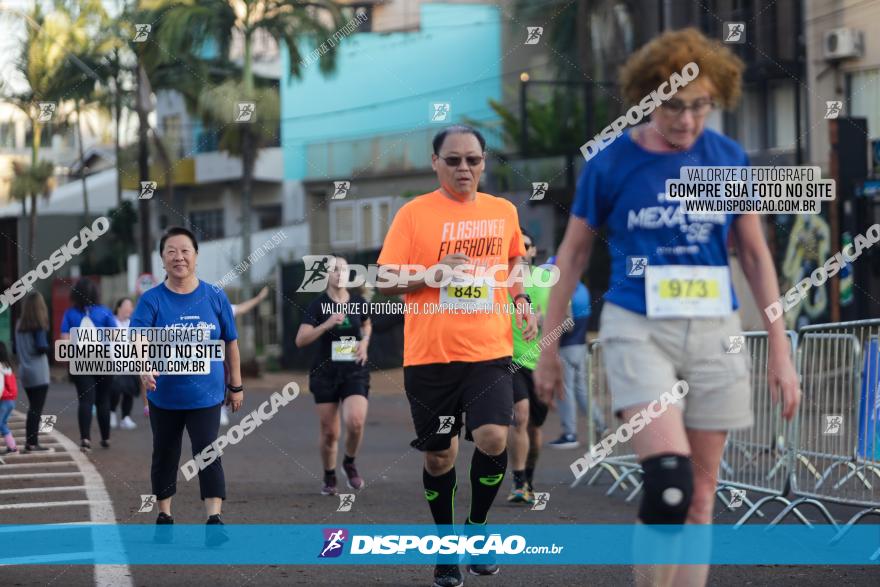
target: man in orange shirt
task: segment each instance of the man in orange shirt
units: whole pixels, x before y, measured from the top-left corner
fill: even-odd
[[[537,329],[529,298],[519,282],[508,284],[508,277],[525,253],[516,207],[505,199],[477,192],[480,177],[485,167],[485,139],[477,130],[464,126],[453,126],[438,133],[433,142],[432,164],[441,188],[416,198],[399,209],[388,232],[378,260],[381,275],[411,275],[407,285],[378,285],[384,295],[404,294],[407,307],[404,330],[404,383],[417,435],[411,446],[426,452],[423,482],[432,515],[437,526],[452,526],[456,485],[455,461],[458,451],[458,435],[463,425],[476,446],[470,468],[471,506],[466,525],[484,525],[507,466],[506,442],[513,411],[511,311],[527,340],[535,337]],[[434,575],[435,587],[454,587],[463,583],[457,564],[437,564]],[[466,283],[460,276],[466,271],[487,271],[491,279],[481,284]],[[489,575],[498,573],[497,564],[468,564],[471,574]],[[404,264],[429,268],[414,275]],[[447,278],[453,268],[457,274],[450,285]],[[514,304],[508,305],[508,291]]]

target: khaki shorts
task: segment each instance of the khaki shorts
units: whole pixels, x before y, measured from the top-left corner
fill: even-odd
[[[750,358],[745,347],[738,353],[727,353],[730,343],[729,336],[743,334],[738,313],[719,318],[669,319],[653,319],[606,302],[601,315],[599,337],[614,413],[618,415],[621,410],[660,399],[661,395],[671,391],[678,380],[685,380],[689,386],[687,395],[683,398],[684,422],[687,428],[707,430],[726,430],[750,427],[753,422],[750,383]]]

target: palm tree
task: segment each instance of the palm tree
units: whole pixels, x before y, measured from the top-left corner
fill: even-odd
[[[1,89],[5,99],[19,108],[29,120],[32,133],[31,160],[28,172],[21,168],[23,178],[15,193],[22,198],[29,198],[31,203],[29,225],[27,265],[29,267],[34,257],[34,246],[36,233],[37,197],[40,193],[47,197],[49,192],[35,187],[43,176],[50,163],[38,159],[44,125],[52,116],[59,100],[65,90],[60,73],[65,66],[67,55],[57,39],[63,29],[62,23],[52,14],[44,15],[39,3],[35,3],[29,13],[3,7],[0,10],[22,19],[27,23],[26,34],[16,66],[27,87],[19,92],[11,89],[4,83]],[[42,109],[39,102],[55,102],[52,112]]]
[[[84,210],[84,225],[89,222],[89,201],[84,157],[83,124],[83,110],[96,99],[96,85],[103,80],[94,70],[101,68],[102,54],[109,50],[113,42],[106,32],[110,20],[100,0],[56,0],[54,15],[57,21],[55,28],[56,40],[68,55],[64,65],[59,72],[59,85],[65,88],[65,98],[73,101],[74,111],[76,115],[76,133],[81,166],[79,175],[82,183]]]
[[[242,240],[242,260],[249,255],[251,248],[251,218],[253,174],[259,148],[278,131],[270,123],[280,120],[277,88],[259,84],[253,71],[253,43],[256,35],[268,35],[279,44],[284,43],[289,53],[289,72],[292,77],[301,77],[300,39],[307,37],[325,40],[342,25],[340,8],[330,0],[144,0],[143,5],[163,14],[154,29],[158,46],[172,55],[205,55],[207,46],[216,49],[217,59],[207,61],[227,61],[234,38],[242,39],[243,57],[240,68],[221,83],[205,90],[200,94],[199,109],[207,123],[222,125],[221,149],[242,159],[241,208]],[[236,102],[254,102],[259,118],[256,124],[239,124],[233,118]],[[249,317],[246,317],[242,353],[244,359],[250,359],[253,348]],[[334,70],[336,53],[330,50],[320,59],[320,70],[326,73]],[[250,272],[242,274],[242,297],[249,298],[252,292]]]

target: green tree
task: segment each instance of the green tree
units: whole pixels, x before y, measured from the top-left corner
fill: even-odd
[[[325,40],[342,25],[341,11],[335,3],[327,0],[302,1],[294,0],[144,0],[143,6],[162,15],[155,26],[156,46],[173,55],[195,55],[213,63],[228,61],[231,46],[236,38],[241,40],[243,47],[242,64],[221,82],[200,91],[198,109],[205,122],[221,126],[220,148],[242,160],[241,204],[242,260],[250,254],[253,174],[259,148],[279,131],[274,123],[280,119],[280,101],[277,88],[259,82],[253,70],[253,48],[256,35],[267,35],[280,45],[285,44],[289,54],[289,72],[292,77],[300,77],[302,73],[301,41],[305,38]],[[253,102],[256,106],[256,123],[238,123],[233,119],[238,102]],[[245,316],[242,356],[246,361],[252,357],[253,347],[249,317]],[[336,51],[328,51],[319,61],[320,70],[326,73],[335,69]],[[242,296],[248,299],[252,294],[250,272],[242,274]]]
[[[7,82],[2,82],[2,92],[4,99],[18,107],[28,118],[32,132],[31,161],[29,166],[20,166],[15,179],[18,183],[13,192],[16,198],[20,199],[25,210],[25,200],[29,199],[31,204],[29,223],[27,269],[31,265],[34,254],[38,195],[48,197],[54,183],[43,180],[52,163],[38,159],[44,125],[52,120],[58,107],[58,99],[64,96],[63,76],[59,74],[65,66],[67,58],[64,48],[57,39],[67,34],[64,21],[54,13],[44,14],[39,2],[35,4],[28,13],[0,6],[0,11],[26,23],[26,32],[15,67],[23,81],[23,89],[12,89]],[[49,108],[43,108],[39,103],[55,103]]]

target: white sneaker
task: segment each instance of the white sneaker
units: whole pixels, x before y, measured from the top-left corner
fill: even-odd
[[[132,430],[137,428],[137,424],[129,417],[131,416],[127,416],[120,422],[120,428],[128,430]]]
[[[226,408],[225,406],[221,406],[220,419],[220,425],[223,426],[228,426],[229,424],[229,419]]]
[[[118,428],[118,421],[117,416],[115,412],[111,412],[110,415],[110,425],[111,429],[115,429]]]

